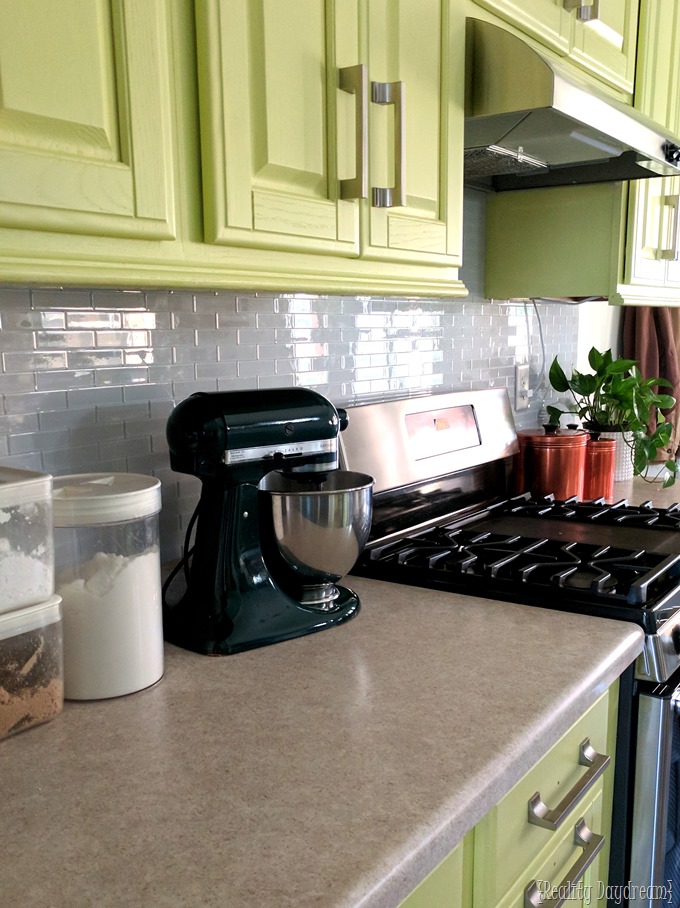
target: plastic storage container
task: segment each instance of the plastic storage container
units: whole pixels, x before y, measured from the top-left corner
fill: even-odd
[[[0,739],[51,720],[63,710],[63,683],[62,623],[59,596],[52,596],[48,601],[1,614],[0,619]]]
[[[109,698],[138,691],[157,682],[163,675],[163,641],[158,516],[161,506],[160,482],[152,477],[125,473],[64,475],[54,479],[54,523],[56,588],[63,601],[65,698],[78,700]]]
[[[48,600],[54,593],[54,558],[52,516],[52,475],[24,470],[0,467],[0,612],[14,609]]]

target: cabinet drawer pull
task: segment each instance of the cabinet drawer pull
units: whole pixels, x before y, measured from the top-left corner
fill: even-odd
[[[555,808],[551,809],[547,807],[540,796],[540,792],[536,792],[528,801],[528,819],[530,823],[555,831],[576,804],[602,774],[610,763],[610,756],[598,754],[590,744],[590,739],[586,738],[579,747],[579,764],[589,768],[583,776],[572,788]]]
[[[405,139],[404,135],[405,121],[404,115],[405,109],[405,97],[404,82],[372,82],[371,99],[374,103],[394,105],[394,187],[374,187],[372,193],[372,201],[373,207],[384,208],[389,207],[402,206],[406,204],[405,180]]]
[[[574,844],[583,848],[582,853],[565,878],[557,886],[546,888],[545,881],[541,881],[541,885],[535,880],[526,887],[524,894],[524,908],[560,908],[565,902],[599,852],[605,844],[605,837],[592,832],[581,818],[574,827]],[[547,892],[555,891],[555,896],[551,898],[547,897]]]
[[[582,1],[584,0],[564,0],[563,6],[568,11],[577,10],[577,20],[586,22],[599,19],[599,12],[600,0],[594,0],[589,4]]]
[[[680,196],[676,194],[664,197],[663,205],[672,208],[672,224],[670,232],[671,240],[672,244],[670,248],[662,248],[660,251],[660,257],[665,260],[677,261],[680,255],[679,246],[680,214]]]
[[[367,149],[368,135],[368,87],[367,68],[365,64],[358,64],[353,66],[340,68],[338,85],[339,89],[355,96],[355,177],[339,180],[340,198],[344,200],[350,200],[368,197]]]

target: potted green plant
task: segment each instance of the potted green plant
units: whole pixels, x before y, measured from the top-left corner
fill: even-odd
[[[629,448],[634,475],[642,475],[645,479],[648,466],[655,461],[658,453],[668,446],[673,426],[664,416],[662,411],[671,409],[675,404],[675,398],[669,394],[659,392],[660,388],[672,387],[669,381],[656,377],[643,379],[635,360],[619,358],[614,360],[611,350],[600,352],[594,347],[589,351],[588,360],[593,372],[584,374],[574,369],[569,379],[555,357],[549,371],[549,383],[558,393],[570,393],[576,408],[568,411],[554,406],[547,406],[551,426],[557,426],[564,412],[576,412],[585,429],[593,433],[619,433]],[[674,460],[667,460],[664,465],[667,472],[664,487],[674,484],[677,466]],[[655,415],[657,420],[654,430],[649,431]]]

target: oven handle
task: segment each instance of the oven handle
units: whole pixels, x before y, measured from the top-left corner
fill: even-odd
[[[586,825],[585,821],[582,817],[575,826],[574,833],[574,844],[582,847],[583,851],[565,879],[559,885],[550,888],[557,893],[554,898],[546,898],[545,882],[541,881],[542,888],[536,880],[528,885],[524,893],[524,908],[559,908],[564,905],[567,899],[605,844],[605,837],[592,832]]]
[[[610,763],[610,757],[596,752],[590,743],[590,739],[586,738],[581,743],[579,749],[579,765],[588,766],[588,770],[583,776],[572,788],[555,808],[550,809],[543,801],[538,791],[528,800],[528,822],[553,831],[558,828],[576,804],[604,772]]]

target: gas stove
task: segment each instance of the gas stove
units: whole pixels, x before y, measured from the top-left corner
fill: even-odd
[[[342,451],[348,465],[375,476],[372,531],[367,544],[352,573],[381,580],[536,606],[636,622],[646,631],[646,648],[635,669],[638,679],[664,681],[680,667],[680,504],[658,509],[649,501],[637,506],[621,501],[533,498],[528,493],[513,495],[514,458],[519,450],[506,392],[455,392],[430,398],[375,404],[352,409]]]

